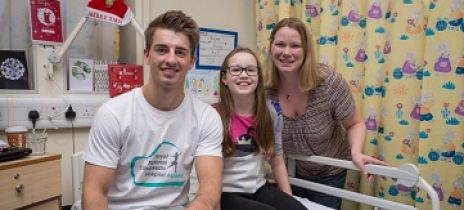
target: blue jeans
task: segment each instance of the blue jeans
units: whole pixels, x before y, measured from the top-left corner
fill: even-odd
[[[292,186],[292,194],[300,197],[309,199],[309,200],[328,207],[335,209],[341,209],[341,204],[342,200],[341,198],[314,191],[296,186]],[[340,173],[333,176],[326,177],[308,180],[316,183],[323,184],[334,187],[342,189],[344,188],[345,180],[347,173],[346,169]],[[302,178],[297,175],[296,178]]]

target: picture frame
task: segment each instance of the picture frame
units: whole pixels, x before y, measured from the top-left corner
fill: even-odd
[[[26,55],[26,51],[22,50],[0,50],[0,89],[11,90],[30,90],[31,88],[30,73],[29,69]]]

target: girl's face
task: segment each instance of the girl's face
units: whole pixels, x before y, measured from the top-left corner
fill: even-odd
[[[258,81],[258,71],[257,62],[254,56],[248,53],[244,52],[239,52],[234,55],[229,59],[228,63],[228,67],[225,72],[221,73],[223,74],[222,80],[223,84],[227,86],[231,93],[232,97],[254,96],[257,87]]]
[[[302,44],[301,37],[297,30],[287,27],[282,27],[277,31],[275,35],[274,40],[271,45],[271,57],[274,64],[279,71],[280,72],[298,72],[302,65],[304,58],[304,50]]]

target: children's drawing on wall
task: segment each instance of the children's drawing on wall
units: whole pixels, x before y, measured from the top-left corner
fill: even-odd
[[[185,89],[194,95],[201,98],[205,98],[216,99],[219,94],[219,71],[203,70],[193,70],[188,73],[185,84]]]
[[[94,61],[91,59],[69,59],[69,75],[68,73],[69,81],[69,90],[72,91],[89,91],[89,92],[93,91],[93,71]]]
[[[27,64],[26,55],[25,51],[7,50],[0,50],[0,89],[21,89],[25,90],[29,89],[29,84],[30,86]]]

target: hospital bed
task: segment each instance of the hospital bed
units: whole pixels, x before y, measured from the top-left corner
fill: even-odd
[[[387,200],[380,198],[359,193],[332,187],[308,181],[296,178],[295,179],[296,160],[304,161],[308,161],[325,165],[329,165],[352,170],[359,170],[359,168],[350,161],[336,159],[319,156],[311,156],[289,155],[288,157],[288,163],[289,179],[291,184],[294,185],[335,196],[372,206],[376,209],[403,210],[418,210],[413,206]],[[367,171],[370,174],[383,176],[393,178],[397,180],[397,184],[403,185],[407,187],[411,187],[415,186],[428,193],[431,201],[431,210],[440,210],[440,205],[438,196],[435,190],[420,176],[419,170],[415,165],[408,163],[404,163],[399,168],[377,165],[366,165]]]
[[[291,184],[316,191],[339,197],[375,207],[377,209],[404,210],[419,210],[413,206],[387,200],[380,198],[359,193],[332,187],[296,178],[295,179],[296,160],[307,161],[344,168],[352,170],[360,170],[350,161],[342,160],[318,156],[309,156],[288,155],[288,162],[289,179]],[[377,165],[366,165],[368,173],[372,174],[394,178],[397,180],[397,184],[401,184],[407,187],[411,187],[416,186],[428,193],[431,203],[432,210],[440,210],[438,194],[420,175],[418,168],[414,164],[406,163],[397,168],[393,167]],[[82,184],[84,163],[81,152],[72,155],[73,189],[73,199],[75,202],[80,200],[81,196],[81,188]],[[330,208],[319,205],[306,199],[299,199],[308,209],[315,210],[330,210]],[[198,188],[198,183],[195,172],[193,172],[189,197],[193,198],[195,193]]]

